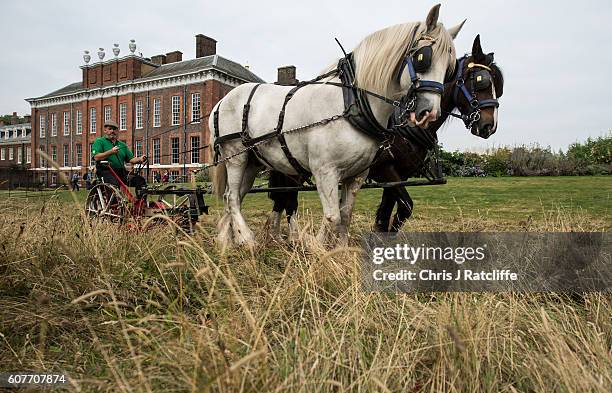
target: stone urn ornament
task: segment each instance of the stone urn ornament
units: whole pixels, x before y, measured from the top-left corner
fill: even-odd
[[[90,62],[91,58],[90,54],[88,53],[91,53],[87,50],[85,50],[84,53],[83,58],[86,64],[88,64]]]
[[[112,50],[115,57],[116,59],[119,55],[120,51],[119,44],[115,43],[113,48]]]
[[[100,60],[100,61],[104,61],[103,60],[105,56],[104,48],[99,48],[99,51],[97,53]]]
[[[136,48],[136,44],[134,39],[131,39],[129,45],[129,49],[132,54],[135,54]]]

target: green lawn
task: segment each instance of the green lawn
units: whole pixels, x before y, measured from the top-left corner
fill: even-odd
[[[595,222],[608,229],[612,221],[611,199],[612,189],[612,177],[600,176],[587,177],[551,177],[449,178],[447,185],[408,187],[409,192],[415,203],[413,221],[426,220],[436,221],[460,218],[491,221],[512,226],[528,220],[539,221],[558,215],[579,217],[584,221]],[[365,221],[372,221],[382,193],[379,188],[359,191],[355,213]],[[244,203],[247,219],[251,220],[253,215],[261,216],[270,211],[272,205],[266,194],[248,194]],[[73,200],[70,192],[64,190],[55,192],[12,192],[11,197],[27,197],[31,201],[55,198],[65,201]],[[302,192],[300,196],[300,211],[313,213],[316,217],[320,213],[320,202],[316,192]],[[220,208],[219,202],[209,196],[206,201],[212,206],[212,212]],[[81,190],[75,194],[80,202],[84,201],[87,191]],[[8,193],[2,190],[0,198],[8,198]]]

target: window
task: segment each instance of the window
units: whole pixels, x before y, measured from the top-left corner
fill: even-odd
[[[0,151],[0,160],[6,160],[6,148],[2,148]]]
[[[191,139],[191,163],[199,163],[200,157],[200,137],[198,136],[192,136]]]
[[[180,96],[172,96],[172,114],[171,125],[179,125],[180,123]]]
[[[40,132],[40,138],[45,138],[46,130],[46,119],[44,115],[40,115],[40,122],[39,126]]]
[[[52,113],[51,116],[51,135],[52,137],[57,136],[57,115],[56,113]]]
[[[26,149],[26,163],[31,163],[31,159],[32,155],[31,147],[29,145]]]
[[[158,137],[157,139],[153,139],[153,164],[160,164],[160,155],[161,147],[160,140]]]
[[[139,157],[143,155],[143,141],[141,140],[136,140],[135,143],[134,153],[135,157]]]
[[[81,135],[82,133],[82,112],[79,110],[77,110],[76,113],[76,133],[77,135]]]
[[[120,116],[119,129],[122,130],[127,130],[127,104],[123,103],[119,105],[120,112]]]
[[[67,145],[63,145],[63,166],[68,167],[66,166],[70,166],[69,157],[69,146]]]
[[[89,146],[90,161],[90,165],[94,165],[95,164],[95,160],[93,156],[92,151],[93,143],[90,143]]]
[[[182,179],[179,178],[179,171],[175,170],[169,172],[169,182],[178,182]]]
[[[52,146],[52,152],[51,157],[54,162],[57,162],[57,146]]]
[[[76,166],[81,166],[82,164],[82,145],[80,144],[76,144],[75,151],[76,149]]]
[[[178,164],[179,162],[179,138],[172,138],[171,141],[172,156],[172,160],[171,163],[174,164]]]
[[[22,131],[22,135],[20,136],[25,137],[27,136],[27,132],[26,128],[23,128]]]
[[[135,128],[138,129],[142,129],[143,127],[143,107],[142,100],[138,100],[135,105],[136,117],[136,123]]]
[[[8,150],[9,154],[9,158],[7,158],[11,161],[14,160],[14,151],[13,147],[9,147]]]
[[[90,133],[96,134],[96,118],[97,112],[96,108],[90,108]]]
[[[17,147],[17,162],[18,164],[22,164],[23,160],[23,152],[21,147]]]
[[[41,155],[40,154],[39,159],[40,167],[46,167],[46,159]],[[40,146],[39,151],[43,153],[45,152],[45,148],[44,146]]]
[[[63,135],[65,136],[69,135],[70,131],[70,116],[69,112],[64,112],[63,115]]]
[[[104,120],[105,122],[109,120],[111,120],[112,114],[112,107],[109,105],[104,107]]]
[[[200,123],[200,116],[201,112],[200,110],[201,104],[200,93],[193,93],[191,97],[192,106],[191,117],[191,122],[194,123]]]
[[[161,114],[160,116],[161,110],[161,102],[159,98],[157,98],[153,100],[153,127],[160,127],[161,125]]]

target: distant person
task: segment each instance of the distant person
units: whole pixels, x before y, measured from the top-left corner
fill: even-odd
[[[154,171],[153,180],[154,178],[154,183],[160,183],[162,180],[160,173],[156,171],[155,173]]]
[[[168,171],[165,171],[163,176],[162,177],[161,181],[163,182],[161,183],[168,183],[169,181],[169,175]]]
[[[72,176],[71,181],[72,190],[75,191],[79,191],[79,177],[78,173],[74,172]]]

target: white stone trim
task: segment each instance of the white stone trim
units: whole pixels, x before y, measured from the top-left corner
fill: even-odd
[[[207,69],[203,69],[182,74],[149,79],[145,78],[131,81],[102,88],[96,88],[59,96],[39,99],[35,98],[25,99],[30,103],[32,108],[44,108],[59,105],[72,104],[87,100],[94,100],[106,97],[111,97],[157,90],[200,83],[213,80],[230,86],[235,87],[248,81],[232,76],[230,76],[217,70]]]

